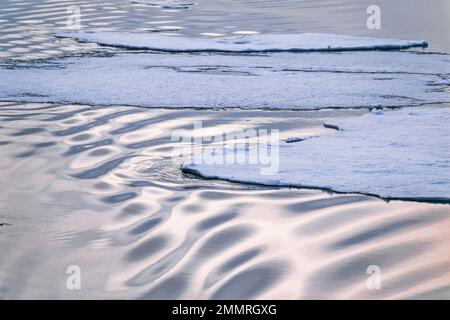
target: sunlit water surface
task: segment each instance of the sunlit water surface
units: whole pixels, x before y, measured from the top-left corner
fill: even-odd
[[[22,0],[0,0],[0,58],[13,59],[42,59],[50,57],[77,54],[95,49],[95,45],[81,44],[69,39],[55,39],[51,33],[67,29],[67,23],[74,5],[80,9],[81,17],[81,26],[82,30],[149,32],[163,32],[193,36],[229,36],[254,32],[265,33],[292,33],[315,32],[427,40],[430,44],[429,51],[450,52],[450,2],[446,0],[435,0],[431,3],[424,0],[399,0],[393,1],[381,0],[376,3],[381,9],[381,30],[370,30],[367,26],[367,8],[374,3],[370,0],[287,0],[283,1],[263,0],[197,0],[195,5],[187,9],[166,9],[133,2],[126,0],[98,1]]]
[[[266,298],[273,299],[450,297],[450,206],[397,201],[388,203],[376,198],[358,195],[340,195],[311,190],[267,188],[204,180],[180,173],[179,165],[170,158],[172,148],[171,135],[176,128],[192,129],[193,120],[201,120],[216,133],[229,128],[276,128],[281,130],[281,137],[306,136],[323,133],[322,123],[328,120],[360,114],[365,111],[339,111],[297,112],[154,110],[118,106],[110,107],[6,103],[0,105],[0,298]],[[382,8],[382,29],[374,31],[366,28],[366,8],[372,1],[199,1],[188,10],[169,10],[121,1],[2,1],[0,5],[0,56],[5,64],[18,59],[30,60],[97,52],[102,48],[68,39],[56,39],[50,33],[66,28],[68,6],[80,5],[83,29],[146,32],[166,32],[199,36],[205,33],[229,35],[247,31],[266,33],[329,32],[346,34],[425,39],[431,43],[429,50],[450,52],[449,1],[377,1]],[[82,272],[82,290],[67,290],[67,270],[69,265],[79,265]],[[366,269],[372,265],[380,266],[382,273],[382,289],[368,290]]]
[[[330,111],[292,112],[229,111],[153,110],[141,108],[2,103],[0,107],[0,171],[2,191],[0,195],[0,220],[8,225],[1,226],[0,293],[3,298],[310,298],[404,298],[418,295],[448,297],[449,274],[450,206],[397,201],[388,203],[376,198],[359,195],[336,195],[314,190],[278,189],[202,180],[182,173],[170,153],[174,146],[171,136],[175,129],[192,129],[193,120],[203,120],[205,133],[260,127],[281,129],[281,139],[291,136],[308,136],[323,133],[322,122],[358,114],[364,111]],[[66,267],[77,264],[82,270],[83,289],[79,291],[66,289]],[[379,290],[368,290],[366,269],[371,265],[378,265],[383,273],[383,287]]]

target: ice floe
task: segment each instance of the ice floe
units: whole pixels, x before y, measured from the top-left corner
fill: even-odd
[[[187,9],[194,5],[195,5],[195,3],[190,1],[180,0],[131,0],[131,3],[147,4],[146,5],[158,7],[166,9]]]
[[[275,53],[260,55],[209,54],[159,54],[143,53],[135,54],[123,53],[108,57],[76,57],[44,62],[31,62],[0,66],[0,99],[21,101],[81,103],[95,105],[135,105],[147,107],[182,108],[224,108],[229,107],[252,108],[289,109],[347,108],[384,106],[388,107],[415,106],[427,103],[450,102],[449,85],[450,64],[448,55],[399,52],[364,51],[354,52]]]
[[[91,32],[63,32],[54,34],[59,37],[69,37],[74,38],[81,42],[91,42],[104,45],[132,49],[143,49],[173,52],[250,52],[307,51],[338,51],[361,50],[382,50],[405,49],[416,47],[427,47],[427,42],[423,40],[402,40],[331,34],[314,33],[292,34],[256,34],[219,38],[205,38],[181,36],[177,36],[149,33],[111,32]]]
[[[431,108],[406,108],[401,110],[371,113],[358,117],[340,121],[337,124],[343,131],[332,131],[328,134],[294,143],[281,142],[279,146],[279,171],[273,175],[262,175],[259,164],[210,164],[187,162],[182,166],[185,171],[197,173],[204,177],[222,179],[239,182],[269,185],[323,188],[340,192],[355,192],[376,195],[388,199],[412,199],[426,201],[450,202],[450,107],[445,107]],[[236,158],[252,150],[249,146],[222,151],[235,153]]]

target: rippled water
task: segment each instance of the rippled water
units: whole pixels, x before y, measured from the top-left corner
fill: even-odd
[[[170,139],[173,129],[191,128],[194,120],[201,120],[216,133],[229,128],[278,128],[282,138],[320,134],[324,121],[361,114],[365,111],[334,110],[308,111],[210,111],[147,109],[121,106],[97,107],[77,105],[27,104],[2,102],[0,109],[0,298],[258,298],[281,299],[324,298],[450,298],[450,206],[398,201],[387,202],[368,196],[330,194],[316,190],[269,188],[203,180],[183,173],[169,155],[173,145]],[[0,1],[0,56],[5,64],[17,59],[30,60],[98,52],[98,46],[53,37],[51,33],[65,28],[68,6],[76,4],[81,6],[83,28],[100,30],[158,31],[196,35],[204,33],[231,34],[244,31],[273,32],[330,32],[430,40],[430,50],[450,52],[449,1],[390,1],[378,1],[383,9],[383,28],[378,31],[367,31],[365,10],[370,1],[212,1],[200,0],[189,10],[169,10],[121,1]],[[82,271],[82,290],[66,290],[66,267],[79,264]],[[382,269],[382,290],[368,290],[366,270],[372,264]]]
[[[429,50],[450,52],[450,2],[446,0],[434,0],[432,4],[424,0],[376,1],[381,8],[382,26],[381,30],[369,30],[366,25],[368,6],[374,3],[370,0],[323,0],[319,1],[307,0],[287,0],[283,1],[263,0],[199,0],[189,9],[164,9],[124,0],[101,1],[19,0],[0,0],[0,58],[15,59],[37,59],[88,52],[95,48],[95,45],[80,44],[68,39],[56,39],[50,34],[66,29],[70,6],[75,5],[79,6],[81,15],[81,27],[88,30],[150,32],[154,31],[186,34],[198,36],[204,34],[231,35],[245,32],[284,33],[320,32],[381,37],[393,37],[405,39],[424,39],[430,42]]]
[[[206,127],[219,132],[228,128],[281,127],[282,138],[320,133],[323,129],[319,127],[324,121],[357,114],[363,111],[264,112],[254,111],[176,111],[121,107],[97,107],[62,105],[2,103],[0,107],[0,170],[2,190],[0,201],[0,219],[9,224],[1,227],[0,291],[3,298],[281,298],[402,298],[438,292],[445,297],[449,278],[450,206],[396,201],[388,203],[376,198],[357,195],[336,195],[313,190],[277,189],[201,180],[181,173],[178,165],[168,155],[173,146],[171,135],[174,129],[189,128],[194,120],[203,119]],[[383,269],[383,289],[372,291],[366,288],[366,268],[374,263]],[[69,291],[65,287],[67,265],[81,266],[83,282],[82,291]]]

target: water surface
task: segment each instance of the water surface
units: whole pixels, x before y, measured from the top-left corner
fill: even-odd
[[[330,194],[321,191],[251,186],[204,180],[181,173],[178,163],[168,156],[174,145],[170,137],[174,129],[191,129],[194,120],[204,120],[205,131],[218,133],[231,128],[280,128],[282,139],[292,136],[307,136],[324,133],[323,122],[358,115],[365,111],[244,111],[153,110],[120,106],[100,107],[65,105],[2,103],[0,107],[0,172],[2,192],[0,198],[0,221],[8,224],[0,227],[0,297],[5,298],[233,298],[254,299],[357,298],[393,298],[426,297],[438,293],[438,297],[448,297],[450,228],[450,206],[397,201],[387,203],[374,197]],[[82,291],[66,289],[66,267],[77,264],[82,269]],[[368,290],[366,269],[371,265],[378,265],[383,273],[382,290]]]
[[[98,1],[20,0],[0,0],[0,58],[15,59],[44,59],[49,57],[78,54],[96,49],[94,45],[81,45],[72,40],[64,39],[55,39],[51,34],[58,31],[67,30],[68,8],[74,5],[79,7],[81,14],[81,28],[85,30],[110,31],[161,32],[178,33],[193,36],[207,36],[212,34],[227,36],[251,32],[270,33],[292,33],[315,32],[409,39],[424,39],[430,43],[429,51],[450,52],[450,3],[446,0],[434,0],[431,5],[429,1],[422,0],[376,1],[381,9],[381,30],[371,30],[367,28],[367,7],[375,3],[370,0],[324,0],[320,1],[306,0],[287,0],[283,1],[261,0],[199,0],[189,9],[165,9],[132,2],[125,0]]]
[[[191,298],[295,299],[316,298],[449,298],[450,207],[445,205],[395,201],[387,203],[377,198],[351,194],[341,195],[302,189],[269,188],[203,180],[183,173],[169,155],[173,145],[170,138],[174,129],[191,129],[194,120],[203,120],[213,133],[230,128],[280,128],[282,139],[292,136],[308,136],[323,133],[322,122],[358,115],[366,111],[252,111],[232,110],[210,111],[148,109],[122,106],[96,106],[1,102],[0,110],[0,298]],[[372,1],[347,0],[335,1],[200,1],[188,10],[169,10],[121,1],[0,0],[0,60],[5,67],[14,68],[17,60],[33,60],[85,54],[107,55],[117,50],[53,37],[52,32],[66,30],[67,8],[72,5],[80,5],[83,29],[117,31],[178,33],[193,36],[212,36],[204,33],[231,35],[253,32],[270,33],[321,32],[428,40],[431,46],[425,52],[450,52],[450,4],[447,0],[423,1],[377,1],[382,9],[382,30],[368,30],[366,26],[366,8]],[[367,267],[375,264],[382,269],[382,290],[369,290],[366,285]],[[82,272],[82,290],[68,290],[66,268],[71,265],[79,265]]]

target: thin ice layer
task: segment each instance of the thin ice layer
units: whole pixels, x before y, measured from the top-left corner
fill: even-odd
[[[285,109],[314,109],[331,107],[412,106],[427,103],[450,102],[450,95],[448,91],[450,67],[448,55],[435,55],[404,52],[376,52],[315,53],[302,54],[294,53],[281,53],[262,55],[176,54],[121,54],[110,57],[93,57],[71,58],[41,63],[26,63],[0,66],[0,99],[17,101],[77,103],[96,105],[135,105],[149,107],[182,108],[222,108],[229,107]]]

